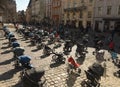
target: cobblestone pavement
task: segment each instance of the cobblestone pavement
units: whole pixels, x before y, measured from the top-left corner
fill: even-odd
[[[81,83],[82,80],[86,78],[84,71],[85,70],[87,70],[87,67],[93,64],[96,60],[94,55],[92,55],[92,52],[95,50],[91,47],[89,47],[88,50],[89,52],[86,57],[85,62],[84,60],[80,67],[82,71],[80,75],[81,76],[79,76],[75,74],[69,75],[67,72],[67,60],[66,62],[66,63],[59,66],[55,66],[51,67],[49,66],[53,63],[51,61],[52,55],[48,56],[50,57],[43,58],[39,57],[42,55],[42,50],[37,50],[35,46],[30,46],[29,40],[24,40],[21,36],[16,34],[16,38],[17,36],[19,43],[20,41],[21,46],[25,48],[25,54],[30,56],[32,57],[32,61],[31,62],[34,66],[35,67],[42,67],[46,70],[45,75],[47,87],[81,87],[80,83]],[[21,87],[21,85],[19,85],[20,77],[19,79],[20,74],[20,70],[14,69],[14,61],[12,57],[13,57],[13,53],[11,52],[11,48],[7,47],[8,44],[6,43],[9,41],[4,38],[0,38],[0,57],[0,87]],[[112,64],[111,60],[106,62],[107,66],[107,75],[106,77],[102,77],[100,83],[101,83],[101,87],[119,87],[120,85],[120,79],[113,76],[113,72],[118,69]],[[75,52],[76,46],[74,46],[71,53],[69,54],[72,55],[75,59]],[[105,50],[105,59],[111,58],[110,57],[109,53]],[[57,52],[62,52],[63,46],[60,48],[56,49]],[[9,28],[12,29],[10,30],[14,32],[14,30],[13,28]],[[51,44],[51,48],[53,47]],[[119,57],[120,59],[120,55],[118,55]],[[66,58],[67,59],[67,56],[65,56]]]

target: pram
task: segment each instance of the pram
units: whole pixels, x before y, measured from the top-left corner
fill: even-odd
[[[100,87],[100,85],[99,81],[101,78],[102,75],[103,77],[104,69],[100,64],[96,63],[93,64],[93,65],[89,67],[87,71],[85,71],[86,77],[88,79],[83,80],[81,84],[82,87]]]
[[[24,55],[24,51],[25,51],[23,47],[17,47],[13,49],[13,54],[14,54],[13,58],[15,59],[15,67],[18,66],[19,66],[19,64],[18,57],[22,55]]]
[[[79,64],[74,60],[72,56],[68,58],[68,65],[67,72],[70,74],[74,71],[78,73],[79,75],[81,73],[80,64]]]
[[[31,59],[32,58],[26,55],[22,55],[18,57],[18,66],[15,66],[15,68],[19,67],[21,63],[21,65],[22,67],[28,69],[34,68],[33,67],[31,63],[30,64]],[[20,63],[20,64],[19,65],[19,63]]]
[[[27,70],[29,69],[25,69],[21,72],[20,76],[21,74],[20,78],[21,76],[21,81],[23,85],[23,87],[46,87],[45,84],[46,80],[44,76],[45,72],[46,71],[40,68],[30,68],[32,69]]]

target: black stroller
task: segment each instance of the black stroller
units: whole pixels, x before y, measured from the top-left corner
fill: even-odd
[[[66,40],[64,45],[64,49],[63,47],[64,52],[71,52],[72,50],[73,44],[71,40]]]
[[[118,69],[117,71],[113,73],[114,76],[120,78],[120,60],[117,61],[119,62],[115,65],[119,68]]]
[[[100,85],[99,81],[101,78],[102,75],[103,77],[104,69],[100,64],[96,63],[93,64],[93,65],[89,67],[87,71],[85,71],[85,72],[87,79],[82,81],[81,86],[84,87],[100,87]]]
[[[87,51],[86,50],[84,46],[84,44],[77,44],[77,47],[76,51],[75,56],[79,58],[85,58],[86,56]]]
[[[46,84],[45,85],[46,80],[44,76],[45,72],[43,69],[39,68],[32,68],[30,69],[25,69],[21,72],[20,76],[21,74],[20,78],[21,76],[21,80],[23,87],[47,87],[45,86]]]
[[[44,44],[43,55],[49,56],[52,52],[53,51],[49,46],[45,45]]]

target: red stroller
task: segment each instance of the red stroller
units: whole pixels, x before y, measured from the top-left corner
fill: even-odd
[[[80,66],[81,65],[76,62],[75,61],[71,55],[68,59],[68,67],[67,71],[70,75],[72,72],[76,72],[80,74],[81,73],[81,69],[79,68]]]

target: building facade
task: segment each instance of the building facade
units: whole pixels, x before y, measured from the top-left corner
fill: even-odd
[[[120,28],[120,0],[108,0],[110,1],[106,0],[95,0],[95,4],[94,7],[95,5],[94,12],[95,10],[94,15],[94,30],[101,31],[106,31]]]
[[[27,9],[29,10],[31,16],[29,20],[31,21],[29,22],[32,22],[36,24],[36,23],[40,23],[40,22],[45,16],[45,0],[30,0],[29,4]]]
[[[16,16],[17,18],[16,9],[16,4],[15,0],[3,0],[5,1],[1,0],[0,3],[0,21],[5,22],[16,22]]]
[[[74,27],[78,27],[83,26],[85,28],[88,26],[86,25],[92,26],[93,22],[93,12],[94,0],[65,0],[65,3],[63,7],[64,7],[64,24],[69,23],[71,26],[71,23]]]
[[[48,18],[52,19],[52,0],[45,0],[45,7],[46,11],[45,16]]]
[[[19,23],[26,24],[26,12],[23,10],[19,11],[17,13],[17,22]]]
[[[5,15],[4,10],[5,8],[2,6],[0,6],[0,22],[2,22],[4,17],[4,13]]]
[[[31,8],[28,6],[26,10],[26,20],[27,24],[30,24],[31,20]]]
[[[52,0],[52,19],[57,26],[59,24],[61,20],[62,10],[62,0]]]

